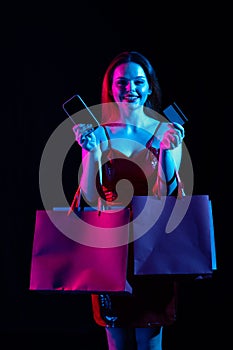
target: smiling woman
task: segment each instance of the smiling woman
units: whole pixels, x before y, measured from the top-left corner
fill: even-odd
[[[123,63],[115,70],[113,74],[112,91],[113,98],[117,104],[117,102],[125,102],[127,107],[126,106],[126,115],[127,113],[127,108],[131,106],[134,110],[139,106],[144,105],[145,102],[149,94],[151,94],[151,90],[148,83],[146,76],[141,66],[133,62],[128,63]]]
[[[80,179],[79,189],[81,189],[82,199],[88,206],[96,206],[99,199],[111,208],[116,205],[129,206],[133,215],[134,209],[128,197],[132,186],[134,195],[141,196],[152,196],[157,194],[170,195],[177,193],[178,184],[175,172],[180,165],[182,156],[182,143],[184,135],[184,128],[179,123],[169,123],[160,115],[161,95],[160,88],[155,71],[146,57],[138,52],[133,51],[121,53],[112,60],[105,73],[102,86],[102,124],[93,129],[93,124],[78,124],[73,127],[76,140],[82,148],[82,173]],[[109,350],[140,350],[144,349],[161,350],[162,346],[162,330],[164,325],[173,323],[175,319],[176,289],[173,281],[151,280],[141,283],[134,278],[131,253],[132,246],[130,242],[129,249],[127,279],[134,290],[132,296],[104,294],[91,296],[95,321],[106,329]],[[75,196],[71,208],[74,212],[80,200]]]

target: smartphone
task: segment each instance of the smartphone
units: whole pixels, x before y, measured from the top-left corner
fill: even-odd
[[[96,117],[83,100],[79,94],[73,96],[62,105],[63,109],[73,123],[73,124],[77,124],[77,121],[74,120],[75,115],[77,115],[80,111],[84,111],[77,116],[83,120],[80,120],[80,122],[85,123],[93,123],[93,120],[99,127],[99,122]]]
[[[188,119],[177,105],[174,101],[173,103],[163,110],[164,115],[165,115],[170,122],[176,122],[182,125],[186,122],[188,121]]]

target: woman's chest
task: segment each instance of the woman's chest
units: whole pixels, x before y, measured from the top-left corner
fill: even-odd
[[[104,143],[102,143],[102,150],[105,151],[111,148],[116,150],[124,155],[129,158],[133,157],[139,154],[144,150],[148,148],[148,145],[152,145],[155,149],[159,147],[159,140],[150,131],[137,128],[132,128],[129,127],[125,128],[107,128],[107,133],[108,137]]]

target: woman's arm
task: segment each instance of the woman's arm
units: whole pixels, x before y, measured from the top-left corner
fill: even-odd
[[[97,200],[99,195],[98,194],[96,186],[96,181],[97,173],[100,177],[102,172],[98,173],[101,167],[101,157],[102,153],[100,149],[100,146],[97,146],[94,150],[90,151],[85,150],[83,147],[82,152],[82,173],[80,181],[80,186],[84,197],[88,202],[93,203]]]
[[[184,131],[183,127],[177,124],[170,124],[168,130],[164,134],[162,139],[160,143],[160,148],[158,166],[158,170],[156,183],[154,187],[154,193],[158,193],[161,195],[169,195],[176,189],[178,184],[176,174],[176,170],[179,170],[181,162],[182,154],[182,142],[184,135]]]
[[[86,201],[90,204],[96,202],[99,196],[97,191],[96,184],[96,180],[97,174],[101,177],[101,156],[102,158],[101,144],[104,140],[105,134],[102,128],[93,129],[91,124],[77,124],[72,128],[75,134],[75,138],[78,143],[82,148],[82,171],[79,182],[82,194]]]

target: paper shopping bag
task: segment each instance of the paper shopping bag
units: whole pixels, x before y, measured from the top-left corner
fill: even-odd
[[[88,211],[82,211],[77,215],[73,213],[68,216],[66,211],[48,211],[38,210],[36,213],[36,219],[32,252],[30,283],[30,290],[46,290],[87,292],[96,293],[105,291],[114,292],[130,292],[130,286],[126,283],[126,278],[128,247],[125,243],[128,239],[128,229],[129,213],[128,208],[117,212],[106,211],[98,215],[98,210]]]
[[[188,274],[211,274],[216,268],[216,261],[213,220],[211,202],[208,195],[195,195],[191,196],[184,196],[182,199],[171,196],[164,196],[159,199],[156,197],[143,197],[135,196],[132,201],[134,218],[133,222],[134,246],[134,271],[135,275]]]

